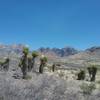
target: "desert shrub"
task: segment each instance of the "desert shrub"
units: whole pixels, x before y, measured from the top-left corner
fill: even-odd
[[[96,65],[91,65],[86,69],[88,69],[89,77],[90,77],[90,81],[95,81],[96,73],[97,73],[97,69]]]
[[[61,70],[58,74],[60,78],[64,77],[64,72],[62,71]]]
[[[27,75],[23,78],[26,80],[29,80],[33,78],[31,77],[33,76]]]
[[[100,84],[100,80],[98,80],[97,83]]]
[[[0,100],[4,100],[4,97],[2,96],[1,95]]]
[[[57,63],[56,66],[61,66],[61,64]]]
[[[77,80],[84,80],[85,78],[85,71],[84,70],[80,70],[80,71],[77,75],[78,79],[77,77]]]
[[[3,66],[4,70],[8,71],[9,69],[9,63],[10,59],[8,58],[7,57]]]
[[[82,89],[83,94],[90,95],[92,94],[90,93],[94,92],[92,91],[96,89],[96,85],[93,83],[87,84],[89,83],[82,83],[84,84],[80,85],[81,91]]]
[[[2,70],[8,71],[9,69],[9,65],[10,59],[8,58],[6,58],[5,61],[0,61],[0,66]]]

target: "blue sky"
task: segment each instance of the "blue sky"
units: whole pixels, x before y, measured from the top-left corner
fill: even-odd
[[[99,46],[100,44],[100,0],[0,0],[0,43],[11,44],[15,43],[19,44],[19,43],[31,45],[29,46],[33,49],[36,49],[40,47],[57,47],[61,48],[62,47],[69,46],[74,47],[80,49],[84,49],[93,46]]]

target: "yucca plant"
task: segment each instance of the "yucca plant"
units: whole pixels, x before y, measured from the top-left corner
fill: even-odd
[[[23,48],[23,57],[22,55],[20,66],[23,74],[23,78],[24,80],[27,76],[28,64],[28,60],[27,56],[29,52],[29,48]]]
[[[88,69],[89,77],[90,77],[90,81],[95,81],[96,73],[97,73],[97,69],[96,65],[91,65],[86,69]]]
[[[28,56],[28,71],[30,72],[32,68],[32,57],[30,56]]]
[[[48,61],[47,57],[42,57],[41,59],[40,57],[40,62],[39,73],[43,73],[43,69],[47,62]]]
[[[33,70],[35,62],[36,57],[38,57],[38,52],[34,51],[32,53],[32,63],[31,70]]]
[[[29,48],[25,47],[23,49],[23,53],[24,55],[28,55],[29,51]]]

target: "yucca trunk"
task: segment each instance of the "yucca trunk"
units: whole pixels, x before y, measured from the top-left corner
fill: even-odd
[[[43,69],[44,65],[42,64],[41,63],[39,69],[39,73],[43,74],[41,73],[43,73]]]
[[[23,57],[22,66],[21,70],[22,68],[23,78],[24,80],[27,75],[28,67],[28,62],[27,55],[26,55],[24,56]]]
[[[32,58],[32,64],[31,69],[33,72],[34,68],[35,62],[35,57]]]

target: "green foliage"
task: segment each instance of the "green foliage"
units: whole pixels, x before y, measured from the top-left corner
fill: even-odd
[[[29,71],[33,71],[34,66],[35,62],[35,58],[38,56],[38,52],[34,51],[32,53],[32,58],[30,58],[28,59],[28,63]]]
[[[28,54],[29,50],[29,48],[25,47],[23,48],[23,52],[26,56]]]
[[[43,57],[39,59],[41,60],[40,61],[44,63],[46,63],[48,61],[47,57]]]
[[[79,77],[76,79],[80,80],[84,80],[85,78],[85,71],[84,70],[80,70],[80,71],[77,76]]]
[[[5,62],[0,61],[0,65],[1,65]]]
[[[27,75],[22,79],[28,80],[32,79],[32,76],[28,75]]]
[[[10,60],[11,59],[7,58],[5,59],[5,63],[9,62]]]
[[[9,62],[9,58],[4,59],[0,60],[0,65],[4,64],[8,62]]]
[[[81,91],[82,89],[83,94],[87,95],[91,95],[94,89],[95,90],[96,89],[96,85],[93,83],[88,84],[86,83],[82,83],[84,84],[80,85]]]
[[[34,51],[32,53],[32,57],[35,58],[38,56],[38,52]]]
[[[91,65],[87,68],[89,73],[90,79],[90,81],[95,81],[95,77],[97,72],[97,68],[96,65]]]

